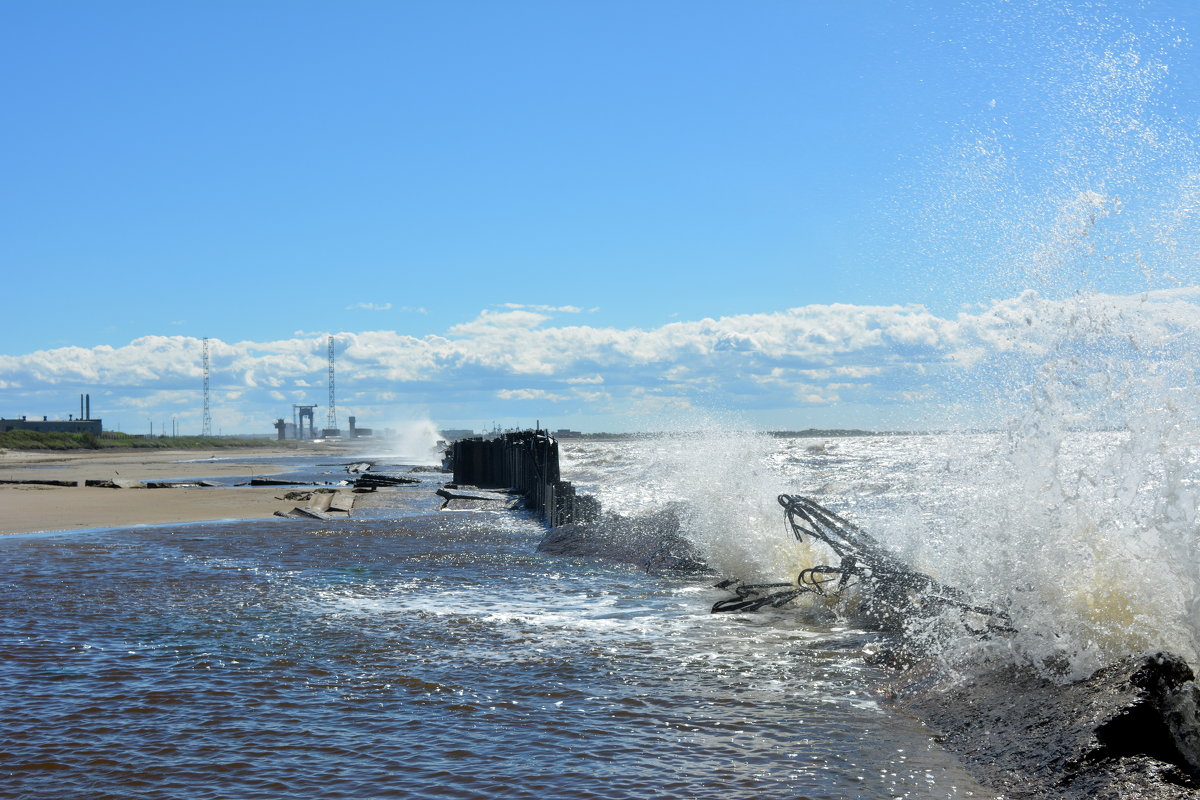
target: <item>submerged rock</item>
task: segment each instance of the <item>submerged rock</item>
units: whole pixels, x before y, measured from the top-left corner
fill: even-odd
[[[1200,728],[1196,727],[1200,695],[1191,668],[1181,658],[1161,653],[1154,656],[1124,659],[1079,682],[1062,685],[1024,670],[1000,669],[948,687],[929,671],[915,666],[886,691],[899,708],[915,715],[938,731],[938,742],[960,757],[977,778],[1004,792],[1007,798],[1195,798],[1200,787]]]
[[[681,533],[679,509],[669,505],[654,512],[635,516],[604,514],[589,524],[569,524],[550,529],[538,545],[539,552],[560,556],[600,558],[615,562],[636,565],[652,573],[679,571],[702,571],[707,569],[699,552]]]

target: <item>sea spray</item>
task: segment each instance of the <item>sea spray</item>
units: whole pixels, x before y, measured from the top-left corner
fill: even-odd
[[[673,462],[665,465],[689,491],[683,529],[703,555],[707,563],[724,576],[733,576],[750,581],[794,580],[796,573],[809,564],[808,548],[799,544],[783,531],[776,497],[787,489],[769,458],[775,447],[769,435],[723,430],[711,426],[685,438],[686,447],[672,450]]]
[[[430,464],[437,463],[441,457],[437,444],[441,437],[438,427],[428,418],[398,421],[389,426],[396,432],[386,439],[387,456],[417,464]]]
[[[1196,527],[1197,457],[1200,435],[1198,266],[1200,262],[1200,157],[1170,98],[1170,58],[1187,43],[1171,25],[1135,23],[1096,4],[1022,2],[983,4],[990,19],[964,42],[974,48],[981,29],[999,38],[995,65],[978,58],[996,85],[974,99],[983,117],[969,122],[958,142],[931,167],[923,249],[927,265],[980,311],[963,311],[949,329],[962,345],[950,359],[963,378],[943,426],[985,432],[851,440],[826,452],[699,423],[691,433],[640,440],[630,446],[632,465],[602,493],[606,510],[650,509],[672,501],[685,509],[684,531],[720,573],[750,580],[788,580],[812,558],[789,542],[773,497],[782,492],[809,494],[864,527],[917,569],[1009,611],[1017,633],[980,640],[953,617],[914,622],[908,633],[928,652],[961,671],[1006,664],[1029,666],[1058,680],[1080,677],[1124,655],[1168,648],[1195,664],[1200,662],[1200,550]]]
[[[685,431],[636,438],[623,443],[629,454],[625,468],[618,474],[609,473],[595,485],[606,513],[637,517],[670,507],[679,520],[679,533],[692,545],[706,564],[721,575],[755,581],[793,580],[798,571],[811,563],[808,548],[786,535],[775,497],[789,489],[773,459],[778,447],[770,435],[728,427],[714,417],[699,415],[688,421]],[[568,468],[605,467],[568,461]]]
[[[1106,4],[1020,2],[983,4],[988,26],[965,25],[959,35],[977,81],[967,80],[980,113],[965,124],[952,151],[930,162],[923,251],[944,285],[950,277],[964,300],[1008,296],[988,304],[1001,312],[977,361],[964,365],[963,396],[976,410],[974,425],[1002,429],[957,477],[975,496],[930,543],[918,526],[890,526],[893,541],[935,575],[1007,602],[1018,633],[981,643],[955,629],[950,619],[914,632],[948,663],[964,668],[996,659],[1030,666],[1061,677],[1080,677],[1118,657],[1167,648],[1196,663],[1200,650],[1200,566],[1195,519],[1197,421],[1200,415],[1195,386],[1200,323],[1196,300],[1200,155],[1171,95],[1171,59],[1187,49],[1186,37],[1172,23],[1130,18]],[[931,494],[917,492],[905,517],[919,520]]]
[[[1200,317],[1193,306],[1171,293],[1151,293],[1135,298],[1080,293],[1063,301],[1026,297],[1029,322],[1014,322],[1024,338],[1005,365],[1022,371],[1017,396],[1006,397],[1007,408],[1020,408],[1003,433],[967,436],[942,435],[945,464],[913,464],[918,487],[893,484],[884,503],[856,501],[844,493],[833,498],[860,507],[859,521],[919,568],[970,593],[1005,602],[1019,632],[982,643],[961,631],[954,619],[918,625],[912,633],[947,662],[966,668],[999,658],[1067,677],[1080,677],[1119,657],[1165,648],[1195,662],[1198,651],[1196,601],[1200,580],[1196,525],[1197,453],[1200,394],[1192,390]]]
[[[936,146],[923,157],[911,190],[894,197],[912,234],[909,262],[928,270],[939,299],[950,289],[962,303],[1016,295],[1032,287],[1060,297],[1101,287],[1124,292],[1179,286],[1179,266],[1197,255],[1196,218],[1197,155],[1193,133],[1181,123],[1180,107],[1193,99],[1172,97],[1172,61],[1189,57],[1187,35],[1172,22],[1132,16],[1117,4],[1023,1],[970,3],[945,16],[939,27],[962,54],[961,101],[976,112],[954,125],[952,144]]]

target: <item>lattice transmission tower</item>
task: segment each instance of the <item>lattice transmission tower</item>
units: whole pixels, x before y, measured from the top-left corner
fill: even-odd
[[[335,377],[334,354],[334,335],[328,335],[328,417],[327,428],[331,430],[337,430],[335,395]]]
[[[202,361],[203,373],[203,405],[202,428],[201,435],[205,437],[211,436],[210,391],[209,337],[203,339]]]

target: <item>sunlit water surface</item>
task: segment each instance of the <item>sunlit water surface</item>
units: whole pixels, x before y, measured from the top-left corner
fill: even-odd
[[[26,797],[269,798],[280,797],[807,797],[818,798],[990,796],[934,744],[930,730],[878,703],[870,689],[888,675],[864,664],[860,651],[870,634],[792,611],[740,616],[710,616],[711,580],[654,577],[627,566],[541,556],[534,549],[544,529],[518,514],[438,511],[429,480],[399,496],[397,508],[339,524],[282,520],[141,528],[0,538],[0,795]],[[607,445],[606,458],[618,458],[622,445]]]

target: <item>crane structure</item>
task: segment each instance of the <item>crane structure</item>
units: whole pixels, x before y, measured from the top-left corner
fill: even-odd
[[[296,435],[296,439],[301,440],[307,439],[310,440],[317,438],[314,425],[314,409],[318,406],[312,405],[293,404],[293,410],[294,428]],[[305,432],[305,418],[308,422],[307,436]]]
[[[337,427],[335,397],[335,377],[334,354],[335,341],[334,337],[331,333],[328,338],[328,410],[327,429],[331,432],[337,432]]]
[[[210,390],[209,338],[204,336],[203,341],[202,360],[203,382],[203,403],[202,426],[201,435],[205,437],[211,436]]]

